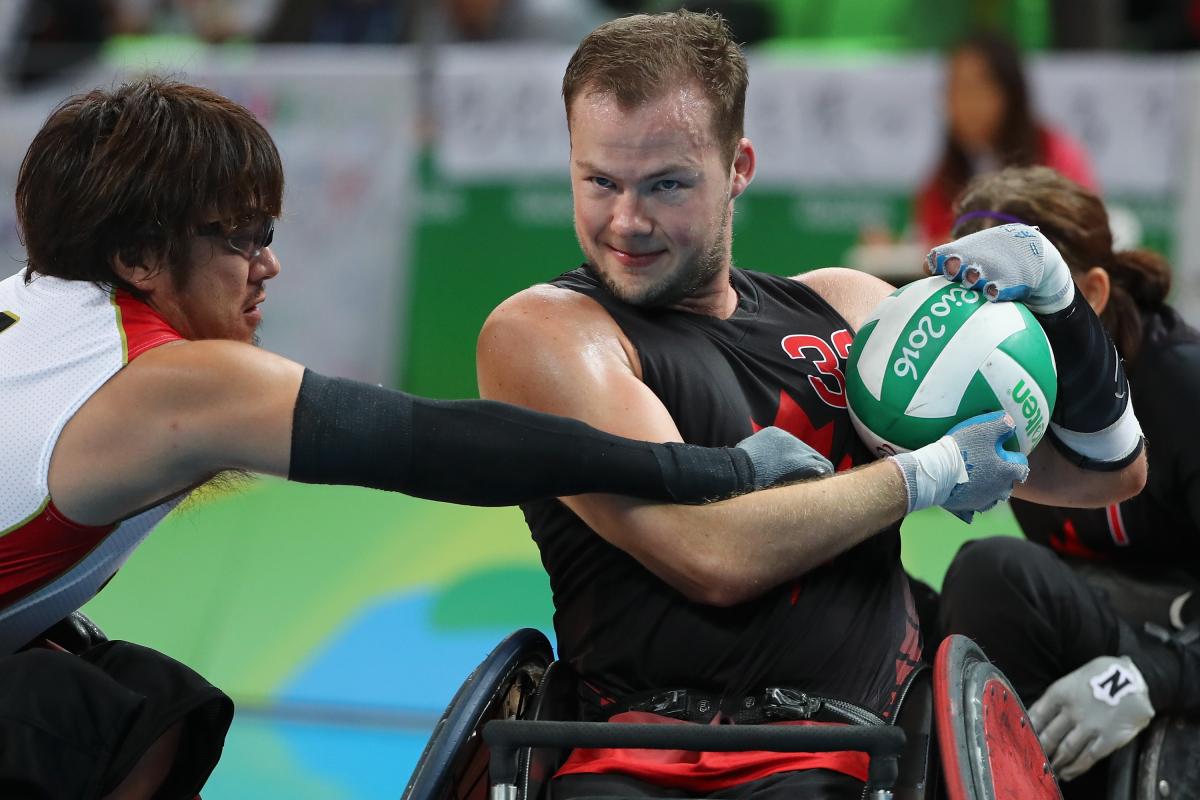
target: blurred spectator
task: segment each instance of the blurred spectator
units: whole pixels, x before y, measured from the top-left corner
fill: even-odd
[[[613,12],[596,0],[276,0],[279,4],[262,39],[271,42],[389,43],[407,42],[423,38],[438,43],[498,41],[544,41],[574,44],[596,26],[612,16]]]
[[[595,0],[437,0],[427,17],[426,31],[436,42],[464,42],[538,40],[573,45],[614,14]]]
[[[21,88],[28,88],[92,62],[110,31],[111,21],[108,5],[102,0],[6,0],[7,9],[5,15],[13,33],[7,71],[13,84]]]
[[[920,190],[916,200],[917,227],[925,245],[947,242],[953,222],[952,204],[971,177],[1007,166],[1046,165],[1089,189],[1096,189],[1093,168],[1083,147],[1065,134],[1035,120],[1019,51],[1011,41],[996,33],[982,33],[964,40],[950,54],[945,89],[946,132],[943,153],[932,175]]]
[[[205,42],[218,43],[234,40],[251,40],[260,36],[276,12],[283,0],[105,0],[113,13],[115,33],[141,35],[179,35],[195,37]]]
[[[1050,44],[1056,50],[1114,49],[1120,46],[1124,0],[1051,0],[1049,5],[1052,33]],[[1138,0],[1139,5],[1147,0]]]
[[[395,0],[280,0],[273,19],[262,38],[266,42],[391,44],[406,41],[411,37],[418,0],[399,2]]]
[[[1194,49],[1200,46],[1200,0],[1125,0],[1126,31],[1129,44],[1138,49],[1161,50],[1177,50]]]
[[[216,43],[259,38],[283,0],[107,0],[107,5],[113,8],[115,34],[193,36],[204,42]]]

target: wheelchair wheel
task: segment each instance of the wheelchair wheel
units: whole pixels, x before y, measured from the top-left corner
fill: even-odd
[[[944,640],[937,653],[934,670],[935,720],[944,773],[945,792],[951,800],[984,800],[992,798],[1020,798],[1024,800],[1061,800],[1062,795],[1024,708],[1008,680],[986,657],[977,645],[965,636],[953,635]]]
[[[404,792],[403,800],[487,800],[489,751],[480,734],[484,723],[494,719],[508,719],[520,717],[554,657],[551,646],[542,632],[532,629],[521,629],[504,639],[468,677],[453,698],[434,729]]]

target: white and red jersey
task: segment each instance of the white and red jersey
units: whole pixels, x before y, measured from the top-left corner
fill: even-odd
[[[176,502],[164,503],[116,524],[93,526],[75,524],[56,509],[47,489],[50,459],[64,426],[87,400],[120,369],[147,350],[183,338],[150,307],[124,292],[105,290],[91,283],[36,275],[27,285],[21,272],[0,282],[0,561],[0,654],[10,653],[93,597]]]

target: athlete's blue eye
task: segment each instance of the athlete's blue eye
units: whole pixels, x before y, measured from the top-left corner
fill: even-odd
[[[589,179],[592,183],[600,188],[605,189],[614,188],[615,184],[609,179],[601,177],[593,177]]]
[[[680,181],[673,179],[664,179],[657,183],[656,188],[662,191],[672,192],[683,187]]]

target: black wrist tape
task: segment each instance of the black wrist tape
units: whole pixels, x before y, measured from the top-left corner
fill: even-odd
[[[676,443],[651,446],[665,478],[665,484],[672,500],[679,503],[691,503],[714,500],[750,491],[755,486],[755,469],[749,454],[740,448],[726,448],[716,449]]]

